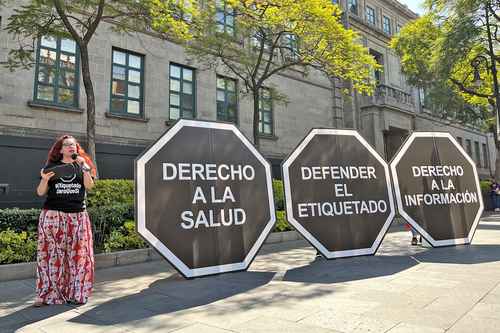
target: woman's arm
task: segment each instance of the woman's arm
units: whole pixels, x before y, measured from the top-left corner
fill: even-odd
[[[86,191],[88,191],[92,189],[94,185],[94,181],[90,173],[90,171],[86,171],[84,170],[83,172],[84,184]]]
[[[37,195],[39,196],[43,196],[47,194],[48,190],[48,183],[51,177],[52,177],[56,174],[54,172],[44,173],[42,168],[40,174],[42,178],[37,188]]]
[[[92,177],[90,172],[90,168],[87,164],[84,158],[80,156],[78,156],[76,160],[76,161],[80,166],[82,168],[84,185],[84,186],[87,192],[88,191],[92,189],[94,185],[94,181]]]

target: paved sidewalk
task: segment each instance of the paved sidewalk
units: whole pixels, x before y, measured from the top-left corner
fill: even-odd
[[[185,281],[163,261],[98,270],[94,294],[88,304],[77,307],[66,305],[32,308],[34,280],[15,281],[0,283],[0,332],[54,332],[58,333],[129,332],[222,332],[445,332],[500,332],[500,216],[490,216],[479,226],[472,245],[436,249],[409,246],[410,234],[398,227],[390,230],[376,256],[343,259],[331,261],[315,260],[315,250],[302,241],[265,246],[248,271]]]

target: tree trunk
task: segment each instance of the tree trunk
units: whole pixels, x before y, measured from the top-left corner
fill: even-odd
[[[95,146],[95,98],[92,80],[91,79],[89,63],[89,58],[87,45],[80,45],[80,51],[82,72],[82,76],[86,94],[87,108],[86,112],[87,114],[87,151],[97,168],[97,164]]]
[[[500,108],[500,91],[497,73],[495,48],[493,47],[492,33],[489,20],[490,14],[487,5],[485,9],[486,13],[486,23],[488,42],[488,52],[490,57],[492,77],[493,79],[493,85],[494,91],[493,89],[495,100],[495,113],[497,129],[496,128],[497,136],[500,130],[498,127],[499,126]],[[497,149],[497,157],[498,155],[498,136],[496,141]],[[496,168],[495,174],[497,175],[498,172]],[[497,158],[497,165],[498,163],[498,156]]]
[[[254,145],[258,150],[260,145],[259,136],[259,89],[254,89],[253,92],[253,112],[254,110],[253,119],[253,133]]]

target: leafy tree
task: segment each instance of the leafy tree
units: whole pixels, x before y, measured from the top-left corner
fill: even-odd
[[[210,68],[222,67],[240,80],[245,94],[251,95],[253,102],[253,136],[255,145],[259,147],[259,103],[263,103],[261,96],[264,87],[269,90],[273,100],[285,100],[285,96],[268,83],[270,78],[291,69],[299,69],[305,73],[312,69],[324,72],[327,76],[351,81],[354,88],[363,93],[369,93],[373,91],[374,80],[371,74],[375,68],[379,68],[375,61],[366,48],[359,43],[358,36],[354,31],[345,29],[340,19],[341,10],[329,0],[215,0],[205,2],[199,16],[193,22],[191,33],[193,37],[186,45],[190,56]]]
[[[398,36],[392,39],[391,44],[401,58],[402,68],[409,82],[428,91],[432,108],[446,117],[451,113],[459,120],[468,123],[476,119],[482,120],[486,127],[497,136],[498,127],[494,120],[499,118],[500,102],[498,75],[498,67],[500,63],[500,49],[499,22],[500,2],[496,0],[427,0],[428,9],[426,14],[403,28]],[[500,180],[500,144],[496,138],[497,153],[496,176]]]
[[[161,33],[178,39],[189,38],[188,23],[177,15],[180,11],[186,11],[191,8],[185,5],[187,1],[180,4],[175,0],[81,0],[32,0],[14,10],[14,15],[9,17],[6,31],[19,41],[15,49],[10,50],[8,60],[5,65],[12,70],[33,67],[37,41],[43,36],[50,36],[74,39],[78,47],[81,59],[81,70],[87,101],[87,150],[95,162],[95,98],[89,63],[89,46],[92,39],[97,33],[98,27],[104,22],[111,23],[111,29],[116,32],[128,32],[154,29]],[[160,19],[154,19],[157,15]]]

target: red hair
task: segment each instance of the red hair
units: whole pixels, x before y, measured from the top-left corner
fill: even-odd
[[[84,150],[78,142],[73,136],[69,135],[64,135],[59,137],[53,145],[49,151],[47,159],[47,163],[54,163],[60,161],[63,157],[61,153],[62,146],[65,139],[74,139],[76,143],[77,153],[79,156],[83,157],[87,165],[89,165],[91,169],[91,174],[94,178],[96,175],[96,169],[95,165],[90,157]]]

